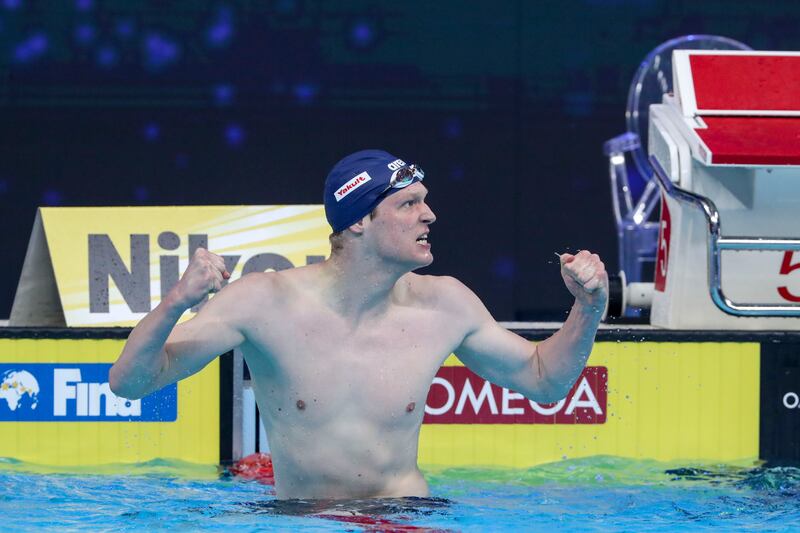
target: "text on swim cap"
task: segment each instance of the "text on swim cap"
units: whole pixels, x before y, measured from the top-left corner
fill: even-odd
[[[346,196],[371,179],[368,173],[364,171],[350,180],[334,193],[337,202],[341,201]]]
[[[387,165],[390,170],[395,171],[403,167],[406,163],[401,159],[397,159]]]

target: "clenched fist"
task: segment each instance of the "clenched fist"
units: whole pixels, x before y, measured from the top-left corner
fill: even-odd
[[[565,253],[560,255],[561,274],[568,289],[578,303],[597,308],[602,312],[605,307],[608,296],[608,277],[603,263],[597,255],[584,250],[575,255]]]
[[[227,272],[224,261],[221,257],[203,248],[197,248],[186,270],[178,283],[172,290],[170,296],[177,306],[183,309],[189,309],[203,300],[209,292],[221,290],[223,280],[230,279],[230,273]]]

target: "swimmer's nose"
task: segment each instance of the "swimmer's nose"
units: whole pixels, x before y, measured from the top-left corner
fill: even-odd
[[[427,204],[423,204],[425,208],[421,216],[421,221],[427,224],[431,224],[436,221],[436,216]]]

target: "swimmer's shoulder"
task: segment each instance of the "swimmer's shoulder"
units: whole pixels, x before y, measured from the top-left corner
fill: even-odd
[[[401,277],[401,282],[406,284],[409,297],[427,307],[431,307],[445,311],[463,311],[465,306],[472,307],[478,305],[482,307],[480,301],[473,291],[457,278],[450,276],[421,275],[410,273]]]
[[[269,271],[271,272],[251,272],[228,284],[219,294],[235,302],[239,306],[246,308],[253,307],[263,308],[267,301],[274,306],[284,299],[291,286],[291,282],[283,272]]]
[[[240,294],[249,300],[254,300],[247,295],[252,294],[262,304],[266,302],[277,304],[282,301],[289,303],[296,300],[309,291],[313,292],[315,287],[319,284],[321,266],[317,264],[312,265],[300,266],[279,271],[257,272],[247,274],[234,283],[241,285]]]

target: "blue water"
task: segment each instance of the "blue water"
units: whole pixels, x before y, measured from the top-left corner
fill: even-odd
[[[68,473],[0,458],[0,530],[39,531],[44,529],[100,531],[170,529],[255,531],[264,529],[292,531],[301,528],[313,531],[403,531],[402,525],[450,531],[522,530],[595,531],[695,531],[720,527],[726,530],[790,531],[800,530],[800,469],[729,466],[684,467],[654,462],[603,457],[566,461],[524,470],[482,469],[426,469],[434,498],[335,502],[276,502],[271,487],[222,475],[216,469],[158,460],[135,466],[111,466]],[[381,526],[363,526],[309,515],[322,510],[349,515],[358,512],[389,522]]]

